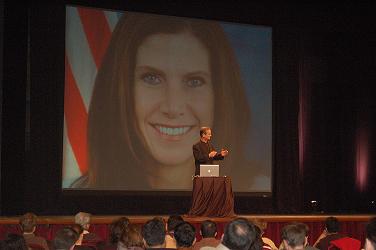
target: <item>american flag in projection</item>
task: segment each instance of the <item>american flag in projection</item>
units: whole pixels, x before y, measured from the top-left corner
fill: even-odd
[[[66,40],[65,63],[65,87],[64,110],[63,173],[63,188],[68,188],[73,181],[88,171],[87,142],[87,128],[88,110],[96,76],[97,70],[100,65],[110,40],[112,32],[122,13],[90,8],[68,6],[66,9]]]

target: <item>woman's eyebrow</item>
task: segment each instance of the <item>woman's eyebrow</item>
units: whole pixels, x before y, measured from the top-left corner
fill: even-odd
[[[137,66],[135,70],[138,72],[139,71],[143,72],[141,73],[151,72],[155,73],[164,77],[165,75],[165,73],[161,70],[151,66],[145,65],[140,65],[142,66]]]
[[[210,78],[210,73],[206,71],[204,71],[198,70],[200,71],[195,71],[189,72],[185,74],[185,77],[198,76],[198,75],[201,76],[208,78]]]

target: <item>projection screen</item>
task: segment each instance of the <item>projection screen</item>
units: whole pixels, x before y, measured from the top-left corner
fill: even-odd
[[[130,12],[123,12],[72,6],[67,6],[66,11],[65,90],[64,103],[64,125],[62,175],[62,189],[122,190],[133,191],[191,191],[195,165],[191,147],[200,140],[199,127],[207,126],[212,128],[212,143],[217,150],[228,149],[229,155],[216,163],[220,165],[220,175],[231,177],[234,192],[271,192],[272,166],[272,27]]]

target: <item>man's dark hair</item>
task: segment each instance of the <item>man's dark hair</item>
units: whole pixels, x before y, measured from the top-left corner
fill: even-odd
[[[23,232],[29,233],[33,232],[33,231],[37,224],[37,217],[35,214],[31,213],[25,213],[27,214],[22,215],[19,220],[19,223],[21,227]]]
[[[223,245],[232,250],[248,250],[255,241],[257,235],[255,227],[252,223],[247,220],[243,218],[237,218],[229,223],[226,227],[225,230],[222,242]]]
[[[375,250],[376,248],[376,217],[375,217],[371,219],[366,226],[366,237],[370,243],[371,243]]]
[[[183,221],[184,223],[184,218],[183,220],[182,216],[178,215],[173,215],[169,216],[169,217],[167,221],[167,231],[169,232],[173,232],[176,226],[182,223]]]
[[[326,228],[329,233],[337,233],[339,231],[339,227],[340,227],[338,219],[335,217],[331,217],[333,216],[329,217],[328,217],[325,222]]]
[[[291,247],[293,248],[300,245],[304,246],[306,234],[306,230],[300,224],[294,223],[296,224],[291,224],[287,225],[282,228],[281,237],[284,240],[286,240],[287,244]]]
[[[210,220],[206,220],[201,223],[201,233],[203,238],[211,238],[215,237],[215,236],[217,232],[217,228],[216,223]]]
[[[148,246],[151,247],[161,245],[165,242],[165,234],[166,236],[165,226],[163,220],[159,218],[152,218],[154,219],[148,221],[143,225],[142,232],[142,236]]]
[[[126,217],[120,217],[120,218],[112,222],[109,229],[109,239],[112,244],[117,244],[120,240],[122,236],[127,229],[129,225],[129,219]]]
[[[53,242],[55,249],[68,250],[74,245],[79,237],[79,235],[73,229],[68,227],[61,228],[63,229],[58,230],[53,241]]]
[[[195,229],[190,223],[186,222],[183,222],[177,226],[174,231],[174,237],[176,241],[177,247],[177,248],[186,247],[190,247],[193,245],[195,238]]]

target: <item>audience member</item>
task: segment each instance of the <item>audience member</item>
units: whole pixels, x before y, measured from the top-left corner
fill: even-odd
[[[130,223],[128,218],[126,217],[122,217],[117,220],[114,221],[110,226],[110,228],[109,239],[112,244],[117,244],[123,235],[128,229],[129,223]]]
[[[37,223],[37,217],[35,214],[31,213],[27,213],[23,215],[22,215],[19,220],[19,224],[20,224],[24,239],[25,239],[27,245],[38,246],[46,250],[50,250],[49,249],[47,242],[44,238],[37,236],[34,234],[36,229]]]
[[[200,233],[202,237],[202,239],[194,244],[193,248],[194,250],[198,250],[202,247],[207,246],[215,247],[219,245],[220,244],[220,240],[216,239],[217,233],[217,227],[216,223],[210,220],[206,220],[201,223]]]
[[[166,230],[164,222],[162,218],[156,217],[151,220],[148,221],[143,225],[142,232],[143,239],[146,249],[167,249],[166,246],[165,235],[166,237]]]
[[[167,221],[167,233],[165,238],[166,242],[166,248],[177,248],[175,239],[174,238],[174,231],[175,227],[185,221],[184,220],[180,215],[170,215]]]
[[[306,240],[306,233],[304,229],[296,224],[291,224],[284,226],[282,229],[281,236],[282,240],[283,248],[287,250],[303,250]]]
[[[28,249],[25,238],[21,235],[11,233],[9,234],[8,234],[6,238],[5,238],[0,246],[2,250],[28,250]]]
[[[127,232],[123,234],[119,242],[118,243],[118,250],[140,250],[144,249],[144,244],[142,236],[140,230],[139,226],[133,225],[135,224],[129,224],[128,227]]]
[[[77,241],[79,237],[79,236],[76,231],[69,227],[65,227],[59,230],[58,230],[53,241],[53,243],[55,250],[73,250]]]
[[[308,240],[309,227],[306,224],[298,222],[296,222],[286,226],[286,227],[289,226],[293,229],[290,229],[291,236],[296,237],[293,239],[297,239],[298,236],[297,232],[302,233],[304,236],[303,245],[303,249],[308,250],[318,250],[317,248],[309,245]],[[282,237],[282,242],[279,249],[282,250],[293,249],[291,245],[290,248],[286,248],[286,244],[284,242]],[[296,249],[301,249],[299,244],[299,246],[296,247]],[[296,230],[293,228],[297,228],[297,231],[293,231]],[[283,230],[282,228],[282,232],[283,234]]]
[[[309,227],[304,223],[303,223],[298,222],[294,224],[298,226],[299,227],[301,227],[305,234],[305,238],[304,247],[305,250],[318,250],[317,248],[309,245],[308,239],[309,231]]]
[[[91,216],[91,214],[83,212],[80,212],[75,215],[75,223],[81,225],[81,226],[83,229],[82,245],[90,245],[94,246],[100,242],[102,241],[102,239],[92,232],[89,232]]]
[[[247,250],[254,249],[252,247],[257,237],[257,233],[255,227],[252,223],[247,220],[243,218],[238,218],[233,220],[225,227],[225,231],[220,244],[216,248],[210,247],[204,247],[200,249],[205,250],[214,250],[212,249],[221,250]]]
[[[326,219],[325,224],[325,228],[314,244],[315,247],[321,250],[327,250],[329,246],[331,241],[339,239],[345,237],[345,236],[339,233],[340,226],[339,222],[337,218],[331,216]]]
[[[376,216],[369,221],[369,222],[366,227],[366,238],[364,248],[366,250],[376,250]]]
[[[267,222],[263,220],[257,219],[256,219],[252,221],[260,230],[260,235],[263,242],[263,247],[269,249],[273,250],[277,250],[278,249],[275,244],[271,239],[264,236],[264,233],[267,227]]]
[[[119,242],[124,234],[127,233],[128,228],[129,224],[130,223],[128,218],[126,217],[119,217],[121,218],[115,220],[110,224],[109,229],[109,239],[107,243],[102,245],[97,245],[99,249],[104,250],[116,250]]]
[[[186,222],[181,223],[175,227],[174,232],[174,236],[176,243],[177,249],[193,249],[193,245],[194,245],[196,240],[195,235],[195,229],[190,223]]]
[[[255,225],[254,227],[256,232],[256,236],[254,241],[249,249],[250,250],[270,250],[271,248],[262,241],[262,237],[261,236],[262,232],[259,227]]]

